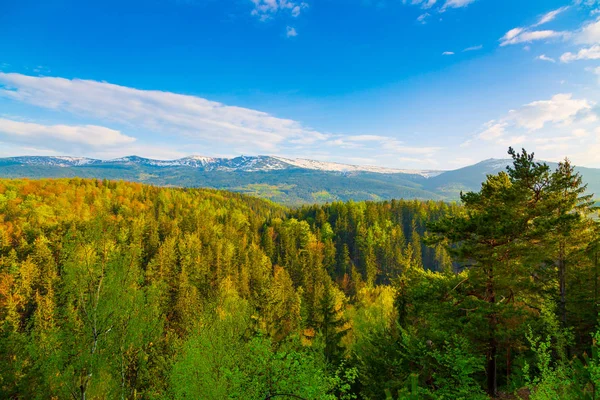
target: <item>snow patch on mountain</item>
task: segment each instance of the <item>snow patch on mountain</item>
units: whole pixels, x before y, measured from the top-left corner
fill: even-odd
[[[478,164],[483,164],[485,165],[487,169],[494,170],[505,170],[507,166],[511,165],[512,164],[512,160],[506,159],[495,159],[491,158],[493,159],[488,159],[481,162]]]
[[[289,159],[278,157],[272,157],[299,168],[324,171],[347,172],[368,172],[386,174],[394,174],[398,173],[405,174],[421,175],[427,178],[440,175],[443,171],[422,170],[400,169],[372,166],[363,166],[319,161],[306,159]]]
[[[243,156],[232,158],[219,158],[194,155],[175,160],[157,160],[134,156],[129,156],[108,160],[101,160],[81,157],[58,156],[54,157],[36,156],[7,158],[3,160],[25,165],[55,166],[62,167],[73,167],[100,164],[112,164],[139,165],[159,167],[183,167],[198,168],[207,171],[223,171],[230,172],[239,171],[246,172],[275,171],[296,168],[321,171],[346,173],[351,172],[366,172],[384,174],[405,174],[418,175],[428,178],[440,175],[444,171],[401,169],[397,169],[373,166],[362,166],[320,161],[305,159],[293,159],[271,156]]]
[[[54,157],[55,159],[64,161],[66,163],[64,164],[73,165],[86,165],[94,162],[95,160],[89,158],[81,157],[56,156],[58,157]]]

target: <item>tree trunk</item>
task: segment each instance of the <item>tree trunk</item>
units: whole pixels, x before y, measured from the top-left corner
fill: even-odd
[[[489,395],[493,397],[497,396],[497,343],[494,337],[490,338],[488,359],[486,371],[487,377],[487,390]]]
[[[596,249],[594,256],[594,315],[597,316],[598,314],[598,275],[599,257],[599,253]]]
[[[564,248],[565,244],[560,242],[559,258],[558,263],[559,285],[560,296],[559,311],[562,325],[563,329],[567,327],[567,321],[566,298],[566,264]]]
[[[498,344],[496,339],[498,318],[494,308],[496,301],[495,297],[494,276],[491,268],[488,272],[488,281],[486,284],[486,298],[489,304],[492,309],[489,315],[489,329],[488,356],[486,372],[487,378],[487,390],[489,395],[493,397],[497,396],[497,360]]]
[[[506,365],[506,382],[507,386],[510,385],[510,381],[511,361],[511,349],[510,344],[507,349],[507,353],[506,358],[507,356]]]

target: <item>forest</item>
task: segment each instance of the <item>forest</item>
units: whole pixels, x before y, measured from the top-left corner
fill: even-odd
[[[0,179],[0,399],[280,399],[545,399],[595,399],[600,388],[599,325],[600,226],[593,198],[568,159],[552,169],[525,151],[509,150],[514,165],[488,178],[477,192],[462,193],[460,203],[408,200],[341,202],[292,209],[247,195],[209,189],[174,189],[120,181],[73,178],[30,180]]]

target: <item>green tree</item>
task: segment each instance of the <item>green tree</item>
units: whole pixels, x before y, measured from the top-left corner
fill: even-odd
[[[487,365],[486,369],[488,394],[496,396],[498,389],[498,375],[497,360],[500,343],[506,340],[505,324],[508,318],[513,318],[520,312],[528,309],[523,304],[531,304],[534,293],[530,278],[534,272],[536,249],[532,244],[532,226],[540,215],[540,204],[544,197],[544,192],[551,182],[548,165],[535,162],[533,156],[524,150],[519,155],[510,148],[509,152],[513,157],[513,166],[508,168],[508,173],[502,172],[497,175],[489,175],[480,192],[471,192],[460,195],[464,210],[463,214],[444,218],[430,225],[431,236],[428,242],[432,244],[447,241],[450,253],[469,270],[468,279],[472,289],[472,296],[477,299],[473,318],[481,318],[487,323],[482,328],[486,351]]]

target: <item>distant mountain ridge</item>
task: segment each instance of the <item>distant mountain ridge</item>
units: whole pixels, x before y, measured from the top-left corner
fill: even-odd
[[[280,170],[295,168],[335,172],[367,172],[392,174],[397,173],[421,175],[425,177],[430,177],[438,175],[444,171],[430,170],[413,170],[399,169],[371,166],[363,166],[319,161],[304,159],[293,159],[271,156],[241,156],[233,158],[223,158],[199,156],[190,156],[174,160],[158,160],[134,156],[128,156],[115,159],[104,160],[81,157],[55,156],[20,156],[0,159],[0,166],[12,162],[25,165],[68,167],[116,164],[133,165],[131,164],[161,167],[170,167],[183,166],[203,169],[207,171],[239,171],[250,172]]]
[[[458,199],[461,191],[478,190],[488,174],[496,174],[512,163],[510,159],[489,159],[473,165],[450,171],[416,170],[361,166],[268,156],[245,156],[226,158],[191,156],[175,160],[156,160],[135,156],[124,157],[112,160],[102,160],[80,157],[58,157],[25,156],[21,157],[0,158],[0,178],[56,178],[77,177],[134,181],[163,186],[206,187],[242,192],[289,205],[355,200],[385,200],[394,198],[453,201]],[[600,198],[600,169],[577,167],[588,186],[588,191]],[[556,168],[556,163],[549,162],[550,168]]]

